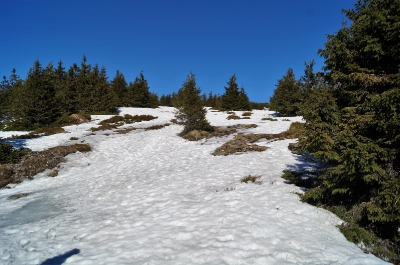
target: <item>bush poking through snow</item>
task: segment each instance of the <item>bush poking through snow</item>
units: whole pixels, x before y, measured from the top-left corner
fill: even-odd
[[[177,95],[178,101],[177,106],[177,110],[175,116],[179,124],[184,126],[183,130],[180,135],[183,136],[189,132],[195,130],[199,130],[211,132],[214,130],[214,127],[210,125],[206,118],[206,110],[200,96],[201,89],[196,85],[195,75],[190,72],[182,86],[179,90]]]
[[[241,180],[240,178],[240,182],[248,184],[246,183],[250,182],[258,184],[262,184],[261,176],[255,176],[249,175],[245,177],[244,176]]]
[[[314,175],[309,174],[305,173],[297,172],[286,170],[284,170],[283,173],[284,173],[281,177],[291,183],[297,186],[308,188],[315,186],[316,178],[316,176]]]
[[[251,116],[252,114],[252,112],[245,112],[241,115],[244,116]]]

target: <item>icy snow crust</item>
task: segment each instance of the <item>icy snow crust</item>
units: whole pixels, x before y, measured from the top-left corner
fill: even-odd
[[[183,128],[178,125],[172,125],[159,130],[135,130],[127,134],[114,134],[110,131],[91,133],[88,129],[109,116],[96,116],[90,124],[64,127],[69,133],[28,140],[25,145],[34,150],[41,150],[70,142],[70,137],[78,137],[92,146],[92,152],[69,155],[59,169],[59,175],[55,178],[46,177],[47,171],[37,175],[33,181],[26,181],[11,188],[0,190],[0,264],[41,264],[58,258],[59,265],[66,259],[65,264],[291,264],[389,264],[372,255],[366,254],[345,239],[336,226],[341,222],[336,216],[324,210],[300,202],[297,193],[303,192],[300,188],[286,183],[280,176],[285,168],[306,166],[299,156],[292,154],[286,146],[294,140],[272,141],[257,143],[269,147],[266,151],[227,156],[211,156],[212,151],[234,136],[204,140],[197,142],[186,141],[177,135]],[[208,111],[207,117],[212,125],[231,125],[241,123],[256,123],[260,127],[245,130],[246,133],[277,133],[289,129],[290,121],[261,121],[262,117],[274,114],[268,111],[254,111],[250,120],[227,120],[228,113]],[[173,108],[161,107],[153,109],[121,108],[121,114],[147,114],[159,117],[155,120],[124,126],[145,127],[168,122],[174,117]],[[241,183],[240,179],[250,174],[262,176],[262,185]],[[7,199],[11,194],[31,193],[26,197],[13,201]],[[290,120],[301,121],[300,116]]]

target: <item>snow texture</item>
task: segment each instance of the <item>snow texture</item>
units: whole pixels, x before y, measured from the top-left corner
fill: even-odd
[[[280,177],[284,169],[303,168],[307,166],[300,156],[292,154],[287,147],[293,140],[256,142],[269,148],[265,151],[226,156],[214,156],[210,154],[234,135],[193,142],[184,140],[177,135],[183,128],[178,125],[171,125],[158,130],[134,130],[127,134],[116,134],[111,131],[100,131],[93,135],[89,129],[110,116],[94,116],[91,123],[65,127],[66,133],[24,141],[24,146],[38,151],[59,145],[71,143],[70,137],[76,137],[92,146],[92,152],[71,154],[60,166],[58,176],[54,178],[45,177],[50,171],[41,172],[33,179],[0,191],[0,264],[178,264],[347,264],[389,264],[372,255],[363,253],[356,245],[346,240],[337,227],[341,220],[328,211],[300,202],[297,193],[303,193],[302,189],[287,183]],[[208,111],[207,118],[213,125],[224,126],[242,123],[256,123],[258,128],[244,129],[245,133],[278,133],[289,129],[290,121],[261,121],[262,117],[273,117],[273,111],[255,111],[249,120],[227,120],[227,113]],[[123,127],[145,128],[153,125],[164,124],[174,118],[174,108],[161,107],[157,109],[121,108],[121,114],[139,115],[144,114],[159,116],[155,120],[131,124]],[[239,179],[248,175],[261,175],[262,184],[241,183]],[[7,200],[10,195],[29,193],[27,197],[16,200]],[[301,121],[301,117],[295,117],[291,121]]]

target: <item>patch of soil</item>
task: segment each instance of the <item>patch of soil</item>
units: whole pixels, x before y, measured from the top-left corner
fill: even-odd
[[[251,144],[251,142],[247,136],[241,133],[238,133],[234,138],[234,139],[227,142],[220,147],[215,150],[213,154],[213,155],[217,156],[220,155],[224,155],[224,156],[232,154],[239,152],[258,151],[263,151],[267,150],[267,147],[263,146],[259,146],[255,144]]]
[[[87,152],[91,150],[90,146],[87,144],[73,144],[75,145],[63,146],[59,146],[48,149],[43,151],[35,152],[29,152],[23,157],[19,163],[13,164],[4,164],[0,165],[0,188],[3,188],[7,185],[11,183],[21,183],[25,179],[32,179],[37,174],[47,169],[51,169],[56,167],[60,163],[65,161],[64,157],[71,153],[80,152]]]
[[[191,141],[197,141],[202,139],[206,139],[214,137],[221,137],[229,135],[236,133],[240,129],[244,129],[255,128],[258,126],[255,124],[238,124],[236,125],[229,126],[225,127],[219,126],[214,127],[214,131],[213,132],[209,132],[196,130],[190,132],[185,135],[184,138]]]

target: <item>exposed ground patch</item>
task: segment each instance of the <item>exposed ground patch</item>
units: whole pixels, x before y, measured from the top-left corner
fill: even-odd
[[[23,156],[20,162],[15,164],[4,164],[0,165],[0,188],[2,188],[9,184],[14,183],[14,184],[22,182],[25,179],[33,179],[33,176],[47,169],[51,169],[55,168],[58,164],[65,161],[65,156],[72,153],[78,152],[87,152],[91,150],[90,146],[87,144],[73,144],[75,145],[63,146],[59,146],[48,149],[43,151],[35,152],[29,152]]]

